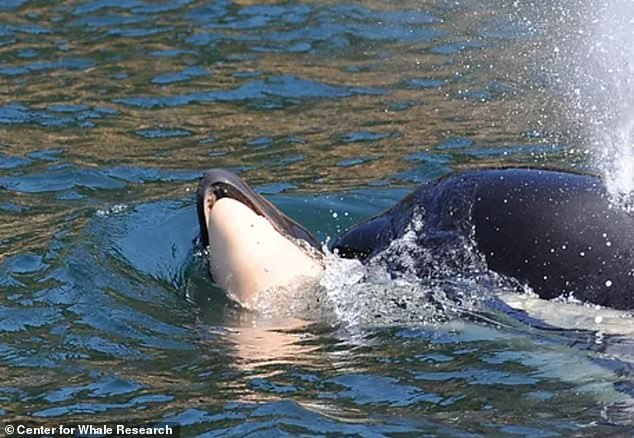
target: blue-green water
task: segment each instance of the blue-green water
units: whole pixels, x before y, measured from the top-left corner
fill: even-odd
[[[587,331],[539,329],[491,308],[463,315],[452,311],[409,324],[355,323],[344,314],[327,321],[270,320],[236,308],[210,283],[192,242],[197,232],[193,194],[200,173],[211,166],[233,169],[324,240],[393,204],[417,184],[462,168],[514,163],[570,167],[585,164],[574,124],[556,112],[557,92],[541,74],[539,48],[549,38],[522,20],[516,3],[501,1],[298,2],[113,0],[50,2],[18,0],[0,2],[0,415],[4,422],[27,419],[60,423],[82,420],[143,422],[166,421],[181,423],[183,436],[629,436],[634,419],[633,339]]]

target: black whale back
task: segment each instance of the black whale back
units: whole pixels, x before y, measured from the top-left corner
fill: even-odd
[[[332,245],[345,256],[371,257],[385,249],[391,240],[403,234],[416,209],[423,212],[425,223],[419,242],[433,252],[439,241],[428,236],[462,236],[475,244],[478,251],[485,259],[489,269],[526,283],[543,299],[571,293],[580,300],[618,309],[634,309],[634,216],[611,204],[600,180],[595,177],[565,172],[515,168],[478,170],[453,175],[424,185],[387,212],[346,232]]]

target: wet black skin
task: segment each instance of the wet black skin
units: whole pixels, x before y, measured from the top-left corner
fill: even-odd
[[[442,259],[445,248],[461,249],[465,241],[474,242],[478,253],[483,256],[489,269],[527,284],[541,297],[547,299],[571,293],[579,300],[617,309],[634,309],[634,216],[611,204],[600,180],[596,177],[559,171],[513,168],[476,170],[455,174],[423,185],[391,209],[344,233],[332,246],[344,257],[356,257],[363,260],[378,254],[404,233],[416,210],[424,219],[424,226],[417,237],[417,243],[431,250],[442,248],[435,256]],[[426,275],[428,269],[421,261],[420,276]]]
[[[321,252],[321,246],[318,240],[307,230],[284,214],[272,204],[256,192],[238,176],[228,171],[221,169],[210,169],[203,174],[197,190],[197,210],[201,242],[205,247],[209,245],[207,226],[204,213],[204,209],[210,205],[205,206],[205,199],[209,194],[213,194],[213,199],[216,200],[227,197],[237,200],[268,220],[277,231],[284,235],[305,241]]]

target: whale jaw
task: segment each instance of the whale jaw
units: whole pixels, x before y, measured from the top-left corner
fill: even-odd
[[[269,220],[238,200],[228,197],[216,199],[213,193],[207,193],[204,198],[204,215],[209,246],[209,270],[215,282],[219,285],[233,298],[242,304],[247,304],[254,299],[259,292],[272,288],[287,287],[305,278],[315,278],[324,270],[317,259],[313,257],[296,242],[285,236],[275,229]]]

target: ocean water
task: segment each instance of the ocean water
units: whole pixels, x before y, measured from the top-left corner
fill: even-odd
[[[305,318],[300,315],[261,315],[236,307],[209,280],[195,240],[197,231],[193,191],[206,168],[223,167],[236,171],[283,210],[312,230],[323,242],[397,202],[416,185],[461,169],[503,165],[531,165],[602,172],[619,198],[628,185],[631,115],[631,2],[616,2],[619,13],[602,1],[537,2],[478,0],[452,1],[158,1],[125,0],[51,1],[0,1],[0,418],[2,422],[31,421],[59,424],[83,421],[180,424],[182,437],[311,436],[386,436],[507,437],[632,436],[634,417],[634,341],[631,315],[571,302],[548,303],[456,276],[443,285],[385,280],[378,271],[359,282],[357,266],[330,260],[327,291],[335,309],[328,317]],[[501,297],[516,310],[473,300],[457,305],[437,299],[446,287],[473,297]],[[609,56],[583,48],[611,42]],[[564,73],[569,65],[585,66],[576,75]],[[592,53],[592,64],[584,64],[579,54]]]

